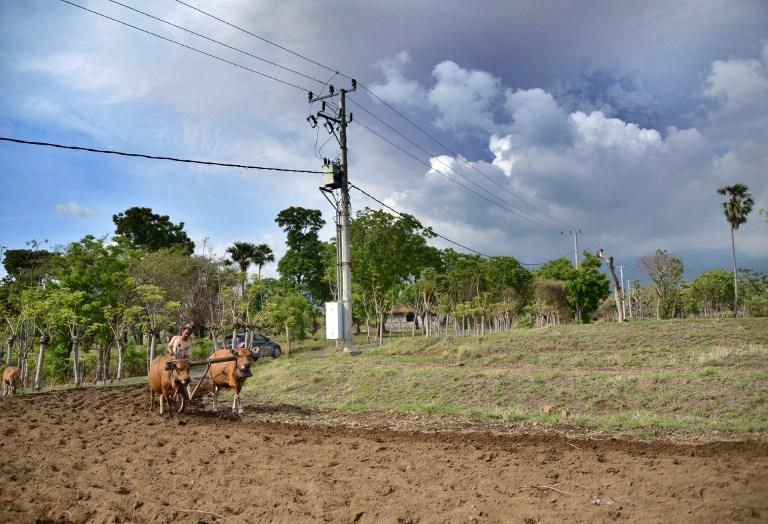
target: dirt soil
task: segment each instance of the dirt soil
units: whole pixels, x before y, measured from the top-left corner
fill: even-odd
[[[584,435],[572,438],[562,432],[521,432],[521,428],[497,423],[487,426],[382,414],[342,414],[246,403],[245,417],[213,416],[198,402],[184,414],[171,419],[148,413],[148,397],[144,386],[68,390],[0,400],[0,522],[181,522],[185,523],[306,522],[643,522],[768,522],[768,444],[765,440],[689,443],[663,441],[646,442]]]

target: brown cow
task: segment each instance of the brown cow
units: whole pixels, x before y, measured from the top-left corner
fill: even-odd
[[[189,360],[173,360],[171,356],[167,355],[162,355],[155,358],[151,363],[148,378],[148,383],[150,394],[150,412],[154,407],[155,394],[160,394],[160,414],[163,415],[163,399],[168,406],[169,416],[173,416],[173,409],[172,402],[178,399],[180,402],[184,402],[185,388],[191,381]]]
[[[4,371],[2,376],[3,392],[2,396],[16,396],[16,388],[20,382],[21,372],[20,367],[8,366]]]
[[[240,395],[241,388],[248,377],[252,376],[251,363],[256,358],[258,353],[246,348],[240,348],[235,350],[225,349],[218,350],[212,354],[211,358],[226,357],[235,354],[238,360],[211,364],[209,375],[209,382],[213,396],[213,412],[218,411],[218,393],[221,388],[226,388],[232,390],[234,398],[232,412],[239,415],[243,413],[242,401]]]

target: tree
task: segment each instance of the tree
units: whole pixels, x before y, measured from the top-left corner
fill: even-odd
[[[733,307],[733,283],[731,279],[731,275],[724,269],[716,269],[700,273],[691,283],[689,290],[691,298],[699,312],[707,316],[720,313]]]
[[[50,272],[52,263],[57,256],[56,253],[44,250],[34,249],[10,249],[5,252],[3,263],[5,269],[7,273],[7,278],[22,283],[27,286],[41,283],[46,274]]]
[[[275,331],[284,330],[287,344],[286,354],[291,354],[291,343],[292,337],[301,340],[304,338],[305,328],[305,319],[309,313],[311,307],[307,300],[304,296],[294,293],[290,293],[285,295],[277,295],[271,298],[265,306],[265,315],[268,322]]]
[[[360,287],[375,310],[379,327],[379,343],[383,339],[384,315],[386,305],[391,299],[394,288],[409,279],[415,278],[436,256],[434,249],[429,247],[426,242],[433,234],[410,215],[393,216],[383,211],[366,208],[358,212],[351,225],[352,258],[355,262],[355,269],[352,276],[353,282]]]
[[[747,222],[747,218],[753,207],[754,201],[748,191],[748,187],[743,184],[736,184],[731,186],[726,186],[718,189],[718,194],[729,197],[730,198],[722,203],[726,219],[731,229],[732,251],[732,265],[734,285],[734,309],[733,313],[736,317],[738,308],[738,284],[736,260],[735,247],[735,237],[734,232],[743,224]]]
[[[669,318],[674,316],[677,308],[684,267],[682,260],[664,250],[659,249],[654,253],[640,258],[638,265],[651,279],[657,300],[656,309],[656,318]]]
[[[565,281],[570,278],[575,270],[570,260],[564,257],[563,257],[546,262],[536,272],[536,276],[546,279]]]
[[[150,251],[177,246],[183,249],[188,256],[194,252],[195,245],[184,231],[184,223],[175,224],[171,222],[169,216],[154,214],[150,208],[140,207],[131,207],[125,211],[113,216],[113,221],[116,227],[116,234],[126,239],[134,247]]]
[[[579,268],[573,271],[570,278],[565,283],[565,290],[567,294],[567,302],[577,312],[579,321],[589,321],[597,310],[600,304],[610,294],[610,284],[608,278],[599,269],[602,265],[601,260],[585,251],[584,259]]]
[[[252,257],[252,261],[257,267],[258,280],[261,280],[261,272],[264,265],[276,261],[272,250],[267,244],[264,243],[256,245],[254,256]]]
[[[287,234],[286,242],[288,250],[278,263],[278,270],[282,279],[289,285],[297,289],[307,297],[317,303],[324,301],[329,295],[327,287],[324,282],[324,270],[322,254],[323,248],[318,236],[319,230],[325,223],[319,210],[308,209],[301,207],[291,207],[280,211],[275,221]]]
[[[248,267],[256,260],[254,260],[257,254],[257,247],[255,244],[247,242],[235,242],[226,250],[233,262],[237,264],[241,273],[241,288],[242,296],[245,296],[245,286]]]
[[[155,359],[158,339],[161,330],[169,321],[180,308],[180,303],[173,301],[166,301],[164,292],[160,287],[149,284],[144,284],[137,287],[136,291],[140,302],[142,304],[144,317],[150,336],[150,346],[148,354],[148,363]]]

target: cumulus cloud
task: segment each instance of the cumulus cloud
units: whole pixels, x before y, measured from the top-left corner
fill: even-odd
[[[753,112],[756,104],[765,107],[768,103],[768,41],[763,45],[762,60],[752,59],[741,59],[715,60],[711,65],[702,89],[702,96],[716,103],[715,115],[723,116],[741,114],[748,111]]]
[[[86,218],[93,215],[93,210],[80,205],[75,201],[69,201],[69,202],[57,204],[55,207],[56,213],[61,216],[69,216],[81,218]]]
[[[550,217],[589,230],[589,247],[605,246],[624,257],[637,257],[660,247],[682,253],[698,253],[694,266],[715,248],[727,248],[727,232],[716,188],[739,181],[748,185],[759,207],[768,205],[768,179],[763,168],[768,162],[768,137],[765,132],[753,134],[750,140],[722,142],[717,139],[719,121],[711,119],[700,127],[654,129],[600,110],[582,111],[557,100],[555,94],[541,88],[504,90],[502,111],[497,112],[487,142],[492,161],[471,160],[469,168],[461,157],[441,156],[431,159],[431,167],[417,188],[398,193],[397,203],[432,224],[472,239],[475,246],[492,253],[508,251],[511,238],[517,252],[541,252],[541,239],[552,233],[539,223],[553,221],[522,201],[533,203]],[[752,118],[768,118],[764,98],[753,98],[763,84],[745,71],[757,71],[754,61],[730,60],[728,67],[714,61],[702,89],[712,95],[716,111],[749,111]],[[768,257],[764,226],[749,223],[740,231],[739,248],[744,255],[758,259]],[[752,79],[749,87],[730,88],[721,75],[732,68],[743,72],[740,78]],[[481,198],[445,179],[473,180],[491,190]],[[478,177],[477,170],[493,180],[492,184]],[[487,200],[504,201],[504,206],[495,206]],[[522,220],[518,215],[525,214],[531,221]],[[543,243],[550,246],[557,241],[551,239]]]
[[[435,125],[440,128],[453,131],[474,128],[487,131],[492,130],[494,126],[493,105],[501,93],[500,80],[487,72],[475,70],[464,69],[449,59],[436,65],[432,73],[437,82],[430,90],[427,97],[429,101],[438,112],[438,116],[435,121]]]
[[[660,104],[652,94],[647,91],[639,75],[622,70],[614,69],[584,68],[576,77],[556,80],[550,89],[554,97],[568,112],[579,111],[587,113],[599,111],[608,116],[634,123],[646,128],[657,128],[660,112]]]
[[[405,79],[404,70],[411,61],[411,57],[407,51],[402,51],[393,57],[382,59],[377,64],[385,79],[385,83],[373,83],[370,88],[377,96],[389,103],[405,106],[423,106],[426,100],[426,91],[417,81]]]

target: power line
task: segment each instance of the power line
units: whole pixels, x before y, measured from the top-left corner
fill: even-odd
[[[494,258],[494,256],[478,251],[436,232],[433,228],[424,226],[417,221],[422,228],[437,237],[468,251],[486,258]],[[359,187],[350,183],[349,186],[355,189],[393,213],[403,218],[413,218],[399,211],[398,211]],[[521,265],[528,266],[538,266],[542,264],[524,263],[520,263]]]
[[[176,2],[213,19],[223,23],[231,27],[276,47],[293,55],[303,59],[330,72],[346,77],[348,79],[352,78],[341,73],[336,69],[325,65],[318,62],[301,54],[291,50],[255,33],[251,32],[246,29],[221,18],[181,0],[175,0]]]
[[[494,200],[492,200],[470,187],[451,177],[445,173],[439,170],[434,170],[438,173],[445,177],[449,180],[482,199],[518,217],[537,225],[543,226],[556,231],[560,231],[551,226],[538,222],[527,216],[518,213],[513,209],[505,206]],[[358,119],[354,121],[369,132],[388,143],[394,147],[423,165],[432,171],[433,167],[429,163],[421,159],[399,145],[385,137],[369,127]]]
[[[171,22],[135,8],[115,0],[107,0],[113,3],[140,14],[183,31],[238,52],[278,68],[292,73],[317,83],[324,84],[322,80],[316,78],[262,57],[253,54],[249,52],[230,45],[220,41]]]
[[[465,176],[438,157],[416,143],[375,114],[370,111],[360,104],[352,100],[349,101],[358,107],[422,152],[433,158],[447,169],[454,173],[461,178],[472,184],[491,196],[523,213],[530,213],[501,198],[479,184]],[[531,215],[531,219],[536,223],[544,226],[556,231],[560,232],[561,228],[552,223],[548,223],[537,217]],[[493,182],[503,188],[503,186],[489,178]]]
[[[305,92],[309,90],[290,82],[275,77],[182,43],[85,7],[68,0],[59,0],[64,3],[129,27],[212,58]],[[109,0],[114,3],[157,20],[242,53],[320,83],[325,84],[325,82],[257,56],[214,39],[205,36],[139,10],[132,8],[114,0]],[[292,51],[282,46],[200,10],[180,0],[175,0],[180,3],[247,33],[268,43],[327,69],[335,74],[349,78],[349,76]],[[529,217],[518,213],[485,197],[443,173],[442,174],[465,189],[527,221],[557,231],[561,229],[533,216]],[[412,144],[431,156],[433,155],[419,146],[374,114],[359,104],[355,104],[392,129]],[[390,105],[376,95],[369,88],[363,87],[367,92],[415,126],[424,133],[429,134],[412,122]],[[437,160],[459,176],[490,194],[495,198],[499,198],[482,186],[460,174],[439,159]],[[414,158],[418,160],[417,158],[381,135],[364,126],[375,135]],[[437,141],[442,146],[476,171],[480,172],[462,157]],[[481,174],[496,184],[500,185],[482,173]],[[514,208],[522,212],[524,212],[521,208]],[[431,169],[430,165],[426,164]]]
[[[67,0],[59,0],[64,3],[126,26],[144,33],[193,51],[228,64],[253,73],[291,87],[304,92],[310,91],[305,88],[293,83],[256,70],[202,50],[177,41],[118,19]]]
[[[0,137],[0,141],[29,145],[41,146],[103,154],[109,154],[130,157],[135,157],[156,160],[160,160],[194,164],[255,170],[272,171],[296,173],[322,174],[321,171],[302,170],[272,167],[227,163],[176,158],[175,157],[159,156],[110,150],[104,150],[79,146],[66,145],[53,143],[25,140],[7,137]]]
[[[446,145],[376,94],[363,83],[358,82],[359,86],[371,96],[430,139],[465,164],[471,169],[490,181],[515,198],[548,219],[560,224],[566,228],[573,228],[570,225],[550,215],[514,192],[491,178],[469,162],[451,148]],[[340,71],[336,68],[326,65],[290,49],[264,37],[206,11],[181,0],[174,1],[204,15],[220,22],[302,59],[314,65],[349,79],[353,77]],[[563,228],[557,228],[558,231]]]
[[[415,147],[431,157],[436,157],[437,161],[461,178],[478,187],[493,198],[497,199],[517,209],[520,213],[511,212],[515,215],[536,224],[558,231],[561,229],[535,216],[528,218],[521,214],[527,212],[500,198],[481,185],[463,175],[409,138],[360,104],[351,100],[358,107],[379,121]],[[224,62],[229,64],[304,91],[306,90],[294,84],[198,49],[135,26],[101,13],[84,7],[67,0],[60,0],[65,3],[162,39]],[[207,40],[223,46],[324,85],[328,83],[277,63],[263,58],[246,51],[222,42],[132,7],[115,0],[108,0],[115,4]],[[288,49],[260,37],[241,28],[237,28],[280,48]],[[506,189],[505,187],[481,172],[481,174],[501,188]],[[477,169],[456,153],[453,153],[462,161],[477,171]],[[198,11],[203,12],[184,2],[178,2]],[[395,111],[397,111],[382,99],[381,101]],[[365,88],[372,96],[377,97],[373,92]],[[477,195],[477,192],[463,186]],[[341,73],[334,71],[334,76]],[[207,13],[203,13],[209,16],[214,16]],[[504,206],[499,206],[505,209],[509,209]],[[374,133],[382,139],[381,135]],[[390,144],[394,145],[391,141],[387,140]],[[218,20],[228,23],[215,17]],[[303,58],[308,58],[297,54]]]

